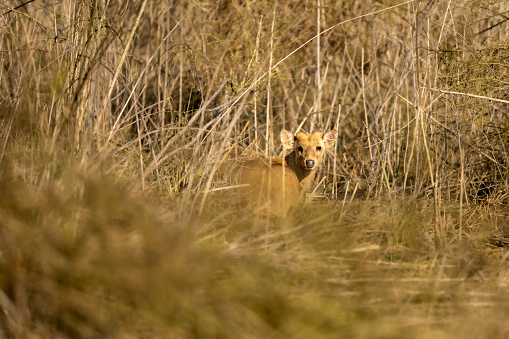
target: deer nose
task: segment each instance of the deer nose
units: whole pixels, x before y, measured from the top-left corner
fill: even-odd
[[[306,160],[306,166],[308,169],[312,169],[314,167],[315,163],[315,161],[313,160]]]

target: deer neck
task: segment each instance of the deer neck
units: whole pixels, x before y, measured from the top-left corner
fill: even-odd
[[[300,186],[303,191],[307,191],[312,183],[314,179],[316,171],[316,167],[312,170],[307,171],[302,169],[297,165],[296,160],[296,156],[295,151],[293,151],[285,157],[286,166],[290,167],[297,176],[300,183]]]

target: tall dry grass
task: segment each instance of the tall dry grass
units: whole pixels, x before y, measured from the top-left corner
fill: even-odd
[[[507,2],[459,1],[438,2],[408,1],[307,2],[231,1],[207,2],[126,1],[41,1],[1,3],[0,138],[0,336],[4,337],[458,337],[507,337],[507,271],[508,199],[507,36]],[[287,218],[269,218],[234,209],[229,199],[228,167],[245,156],[280,156],[283,152],[277,137],[282,128],[293,131],[338,129],[339,137],[315,182],[316,201]]]

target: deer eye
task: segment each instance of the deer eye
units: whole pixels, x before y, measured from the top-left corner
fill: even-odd
[[[316,149],[317,151],[321,151],[322,149],[322,147],[321,146],[317,146]]]
[[[299,145],[298,150],[299,152],[303,152],[303,148],[300,146]]]

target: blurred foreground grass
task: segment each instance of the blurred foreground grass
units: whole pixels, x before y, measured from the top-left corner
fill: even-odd
[[[127,187],[108,176],[77,171],[68,166],[44,187],[35,187],[21,180],[6,158],[1,166],[0,187],[0,305],[3,311],[0,324],[2,337],[56,338],[189,337],[269,337],[442,338],[506,337],[509,333],[509,281],[506,249],[488,246],[491,234],[509,225],[507,216],[471,211],[461,241],[457,238],[458,210],[453,206],[442,212],[444,227],[450,227],[450,236],[443,248],[436,248],[433,240],[432,209],[425,198],[413,201],[359,201],[341,206],[310,205],[287,219],[269,219],[218,205],[207,205],[201,217],[182,217],[170,202]]]

